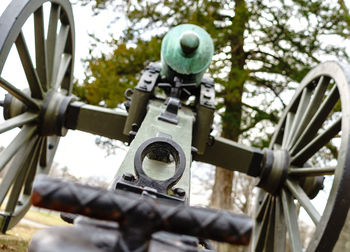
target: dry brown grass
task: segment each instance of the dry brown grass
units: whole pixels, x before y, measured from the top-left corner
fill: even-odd
[[[68,224],[62,220],[57,212],[51,212],[43,210],[33,209],[31,209],[25,216],[26,219],[45,225],[51,226],[64,225],[70,225]]]
[[[4,235],[0,233],[0,252],[23,252],[27,251],[27,248],[33,234],[40,229],[27,224],[20,223],[10,230]],[[25,218],[32,221],[45,225],[49,226],[58,225],[69,225],[61,220],[58,214],[56,213],[47,212],[43,211],[39,211],[35,209],[31,209],[26,215]]]
[[[3,252],[23,252],[27,251],[27,248],[31,238],[34,233],[40,229],[25,224],[19,223],[17,226],[10,230],[5,235],[1,234],[0,237],[0,251]]]

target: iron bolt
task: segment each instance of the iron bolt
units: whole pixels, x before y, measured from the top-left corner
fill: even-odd
[[[124,173],[123,175],[123,179],[130,182],[134,181],[135,179],[134,175],[130,173]]]
[[[186,194],[184,189],[180,188],[175,188],[174,191],[175,194],[181,197],[185,196],[185,194]]]
[[[139,128],[139,126],[135,123],[133,123],[131,127],[132,129],[132,131],[137,132]]]
[[[193,154],[193,155],[198,153],[198,149],[196,147],[192,146],[191,149],[191,154]]]

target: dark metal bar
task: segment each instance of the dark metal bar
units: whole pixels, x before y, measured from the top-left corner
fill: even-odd
[[[194,159],[197,161],[208,163],[214,165],[219,166],[226,169],[242,172],[251,176],[256,177],[260,174],[261,170],[261,166],[263,159],[264,153],[260,150],[252,147],[248,147],[244,145],[239,144],[233,141],[219,137],[217,137],[212,145],[207,147],[203,155],[196,155]]]
[[[91,133],[126,142],[129,140],[128,136],[124,135],[123,132],[124,127],[127,116],[127,112],[118,112],[111,109],[104,108],[96,106],[88,105],[84,104],[80,102],[72,102],[68,107],[67,111],[67,115],[65,125],[69,129],[77,129],[86,132]]]
[[[131,193],[116,193],[112,191],[107,191],[100,188],[96,188],[69,182],[63,182],[59,180],[43,176],[38,176],[34,183],[32,202],[35,206],[83,215],[99,219],[114,221],[119,221],[121,225],[126,225],[137,222],[140,228],[143,222],[153,226],[148,228],[155,232],[161,230],[204,238],[236,244],[245,245],[249,244],[252,226],[251,220],[247,216],[233,214],[225,211],[220,211],[209,209],[191,207],[180,204],[175,205],[171,204],[167,204],[147,197],[143,198],[137,196]]]

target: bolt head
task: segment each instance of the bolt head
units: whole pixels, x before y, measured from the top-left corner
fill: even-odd
[[[123,177],[124,180],[131,182],[135,180],[135,178],[133,174],[129,173],[124,173],[122,177]]]
[[[184,189],[180,188],[175,188],[174,191],[175,194],[181,197],[184,197],[186,193]]]

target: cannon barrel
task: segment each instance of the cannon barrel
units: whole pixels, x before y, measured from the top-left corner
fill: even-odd
[[[174,77],[179,77],[186,83],[196,83],[199,85],[205,71],[209,66],[214,53],[214,47],[213,42],[209,34],[205,30],[198,26],[191,24],[183,24],[173,28],[167,33],[162,42],[161,51],[162,71],[162,75],[165,75],[170,82],[173,81]]]

